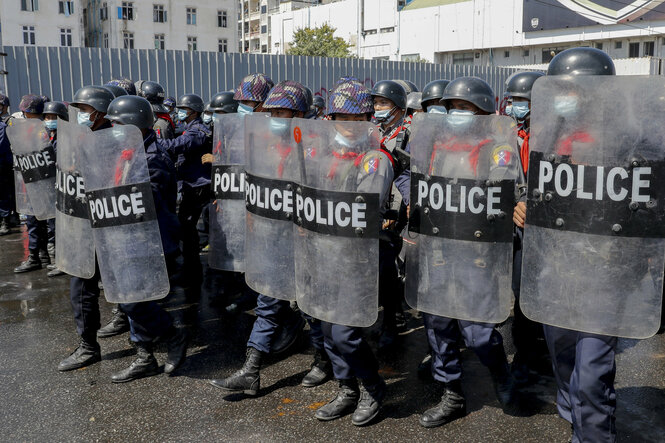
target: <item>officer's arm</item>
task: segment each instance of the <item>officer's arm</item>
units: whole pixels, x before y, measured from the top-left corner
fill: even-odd
[[[182,154],[187,155],[187,153],[203,144],[205,140],[205,135],[206,134],[194,127],[191,127],[186,129],[183,134],[173,139],[169,140],[163,139],[163,145],[164,147],[170,155],[175,156]]]
[[[396,187],[402,196],[403,201],[408,207],[410,203],[410,179],[411,181],[410,172],[410,168],[406,167],[399,175],[394,181]],[[410,144],[407,143],[404,151],[410,155]]]

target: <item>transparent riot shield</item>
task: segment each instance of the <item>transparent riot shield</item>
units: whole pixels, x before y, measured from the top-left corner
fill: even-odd
[[[406,264],[406,300],[414,309],[436,315],[463,320],[492,323],[499,323],[508,318],[512,305],[511,279],[512,271],[512,210],[515,203],[515,181],[518,175],[519,160],[514,122],[507,116],[480,116],[419,114],[414,117],[410,137],[411,160],[410,216]]]
[[[299,179],[302,166],[301,158],[297,154],[293,138],[290,119],[269,118],[264,115],[247,115],[245,119],[246,219],[245,252],[245,278],[248,285],[259,293],[279,299],[288,300],[295,300],[295,281],[293,243],[294,182]]]
[[[523,246],[523,262],[520,303],[523,312],[535,321],[563,328],[591,333],[634,338],[647,338],[659,330],[665,257],[665,130],[660,122],[665,106],[665,79],[654,77],[544,77],[536,82],[533,92],[526,222]]]
[[[16,211],[17,213],[25,215],[34,215],[34,211],[31,206],[26,187],[21,173],[18,169],[16,158],[14,158],[14,179],[15,189]]]
[[[379,248],[379,233],[381,229],[381,207],[390,191],[393,178],[393,166],[387,154],[379,150],[380,144],[376,127],[368,122],[340,122],[294,119],[294,133],[296,145],[304,165],[302,178],[296,186],[295,203],[294,248],[296,284],[296,299],[301,310],[315,318],[328,322],[350,326],[367,327],[375,323],[378,314]]]
[[[81,172],[83,165],[83,151],[87,148],[85,138],[90,132],[89,128],[76,124],[76,112],[72,107],[69,122],[58,118],[58,153],[56,165],[56,267],[68,274],[82,278],[91,278],[95,272],[95,256],[91,229],[86,205],[84,181]]]
[[[245,176],[244,165],[245,161],[244,138],[244,115],[236,114],[214,114],[214,131],[212,176],[211,185],[215,198],[210,213],[209,236],[210,250],[208,254],[209,265],[213,268],[227,271],[244,272],[245,266]]]
[[[56,157],[54,148],[42,121],[38,119],[15,119],[7,129],[7,135],[11,143],[11,148],[14,155],[14,163],[17,173],[15,175],[17,203],[17,210],[22,209],[28,210],[32,208],[32,212],[38,220],[45,220],[55,217],[55,197]],[[23,194],[27,194],[27,200]]]
[[[126,125],[116,125],[112,128],[93,132],[87,138],[89,147],[86,151],[84,175],[88,211],[100,273],[104,287],[105,298],[110,302],[127,303],[159,299],[165,297],[169,291],[169,282],[154,202],[142,135],[137,127]]]

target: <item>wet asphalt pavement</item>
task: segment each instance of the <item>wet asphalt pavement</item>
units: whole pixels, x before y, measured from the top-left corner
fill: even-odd
[[[130,364],[134,353],[126,334],[101,341],[103,362],[70,373],[58,373],[56,364],[76,348],[77,338],[68,297],[69,277],[46,278],[46,269],[17,276],[11,270],[27,255],[27,236],[18,232],[0,239],[0,441],[220,441],[444,441],[448,442],[493,441],[566,442],[570,440],[570,425],[556,416],[555,385],[552,378],[542,378],[524,389],[520,418],[504,414],[495,400],[489,374],[472,352],[463,351],[468,416],[442,427],[430,430],[419,427],[418,414],[437,403],[439,394],[435,383],[418,379],[415,368],[427,350],[421,320],[414,311],[409,311],[409,328],[391,352],[379,355],[382,373],[388,384],[388,395],[379,421],[363,429],[351,425],[349,416],[329,423],[318,422],[313,415],[317,408],[335,396],[337,386],[333,381],[309,390],[299,385],[311,362],[313,351],[304,337],[298,352],[268,360],[261,371],[261,394],[256,398],[227,394],[207,384],[209,379],[228,375],[240,367],[244,360],[245,345],[254,318],[251,310],[229,314],[225,307],[237,299],[224,274],[208,271],[201,295],[177,293],[163,301],[179,325],[187,328],[191,340],[187,361],[172,377],[161,375],[120,385],[110,383],[110,374]],[[665,335],[660,335],[645,341],[621,340],[617,363],[617,425],[620,441],[665,441]],[[508,353],[512,355],[509,321],[501,327]],[[110,318],[111,305],[101,300],[102,322]],[[162,365],[165,359],[165,348],[157,347],[156,357]],[[377,325],[368,332],[371,344],[376,345]]]

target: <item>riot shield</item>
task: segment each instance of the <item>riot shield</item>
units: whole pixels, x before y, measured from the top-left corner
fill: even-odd
[[[512,271],[512,211],[515,200],[515,181],[518,175],[519,156],[516,151],[517,142],[513,119],[505,116],[482,116],[419,114],[414,117],[410,137],[411,164],[410,215],[406,264],[406,298],[409,305],[422,312],[463,320],[492,323],[499,323],[508,318],[512,305],[511,279]]]
[[[17,163],[16,157],[14,157],[14,176],[15,190],[16,212],[20,214],[27,215],[34,215],[34,211],[31,206],[26,187]]]
[[[379,234],[381,227],[381,203],[385,201],[390,190],[393,177],[393,166],[387,154],[379,150],[380,144],[376,127],[368,122],[340,122],[294,119],[294,132],[296,145],[304,165],[304,173],[300,182],[296,185],[294,239],[296,299],[301,310],[315,318],[328,322],[350,326],[367,327],[375,323],[378,315],[379,248]]]
[[[58,153],[56,167],[56,266],[65,273],[82,278],[91,278],[95,272],[95,257],[92,236],[85,199],[84,181],[81,172],[83,165],[83,151],[87,148],[85,138],[90,132],[89,128],[76,124],[76,112],[73,107],[70,111],[70,122],[58,118]]]
[[[533,110],[528,175],[528,193],[520,303],[523,312],[535,321],[563,328],[591,333],[634,338],[647,338],[659,329],[665,261],[665,166],[663,161],[665,150],[665,130],[660,122],[665,106],[663,99],[665,80],[659,77],[584,77],[545,77],[536,81],[532,97]],[[616,112],[619,104],[625,112]]]
[[[26,203],[28,203],[33,213],[38,220],[46,220],[55,217],[55,195],[56,161],[55,151],[42,121],[38,119],[15,119],[7,129],[7,135],[11,143],[11,148],[14,155],[14,164],[20,174],[15,174],[17,202],[17,209],[28,209]],[[27,195],[27,202],[22,195],[24,191]]]
[[[302,166],[301,158],[297,154],[293,140],[290,119],[269,118],[264,115],[247,115],[245,119],[246,218],[245,253],[245,278],[248,285],[259,293],[282,300],[295,300],[295,281],[293,247],[293,240],[294,182],[299,179]]]
[[[211,185],[215,198],[210,213],[209,236],[210,250],[208,254],[209,265],[213,268],[227,271],[244,272],[245,266],[244,254],[245,244],[245,176],[244,165],[245,161],[244,140],[244,115],[234,114],[214,114],[214,131],[212,176]]]
[[[137,127],[126,125],[116,125],[112,128],[91,133],[87,138],[89,147],[86,151],[84,176],[88,211],[100,273],[104,286],[105,297],[109,302],[128,303],[159,299],[165,297],[169,291],[169,282],[161,240],[142,135]]]

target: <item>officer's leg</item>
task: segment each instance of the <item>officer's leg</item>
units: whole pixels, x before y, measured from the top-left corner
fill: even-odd
[[[98,284],[100,277],[97,267],[94,276],[88,280],[77,277],[72,277],[70,283],[70,298],[80,341],[79,345],[74,352],[60,363],[58,369],[62,371],[77,369],[94,363],[101,360],[100,347],[96,340],[96,333],[100,326],[99,299],[100,292]]]
[[[574,434],[580,441],[607,442],[616,442],[615,418],[616,400],[614,381],[616,372],[615,353],[618,338],[584,333],[579,333],[575,354],[575,365],[570,382],[570,396],[572,405]]]
[[[315,350],[314,360],[311,366],[311,370],[305,376],[301,384],[305,387],[314,387],[322,384],[330,378],[332,374],[332,368],[330,360],[324,348],[324,337],[321,321],[303,313],[303,315],[307,321],[310,327],[309,335],[311,343]]]
[[[399,279],[396,261],[397,255],[397,248],[394,243],[383,240],[379,241],[379,298],[380,303],[383,307],[383,319],[382,332],[378,344],[378,349],[385,349],[393,345],[397,337],[397,333],[396,316],[401,307],[400,305],[403,296],[400,292],[402,286]]]
[[[286,310],[293,312],[288,301],[280,300],[260,294],[257,298],[257,305],[254,311],[257,317],[254,323],[247,345],[246,359],[242,368],[227,378],[210,380],[210,384],[229,392],[243,392],[249,395],[256,395],[260,387],[260,367],[263,354],[268,353],[272,350],[272,343],[278,329],[282,324],[284,317],[289,318],[285,314]]]
[[[28,215],[26,221],[28,236],[28,247],[29,255],[27,260],[23,262],[17,267],[14,270],[15,273],[22,273],[37,270],[42,268],[42,265],[39,252],[40,252],[40,224],[34,215]]]
[[[10,234],[10,216],[13,209],[12,192],[13,194],[13,175],[11,165],[4,165],[0,165],[0,236]]]
[[[575,365],[576,353],[576,346],[578,339],[578,332],[546,325],[544,325],[544,333],[552,361],[553,370],[557,385],[557,408],[560,416],[572,424],[573,422],[572,411],[570,382]]]
[[[48,241],[49,235],[48,228],[48,224],[47,220],[38,220],[38,229],[37,233],[38,237],[38,246],[40,259],[43,264],[50,264],[50,257],[48,251]]]
[[[209,188],[204,186],[197,188],[183,188],[183,193],[178,215],[181,226],[182,236],[184,267],[184,273],[194,286],[200,286],[202,279],[202,267],[199,255],[199,238],[196,226],[203,207],[208,202],[209,194]]]
[[[461,417],[466,416],[466,404],[461,385],[462,367],[460,360],[460,352],[457,343],[459,336],[459,330],[457,321],[449,318],[422,313],[424,323],[428,341],[432,354],[431,370],[433,378],[440,383],[443,393],[440,403],[427,411],[421,416],[419,421],[422,426],[430,428],[440,426]]]

